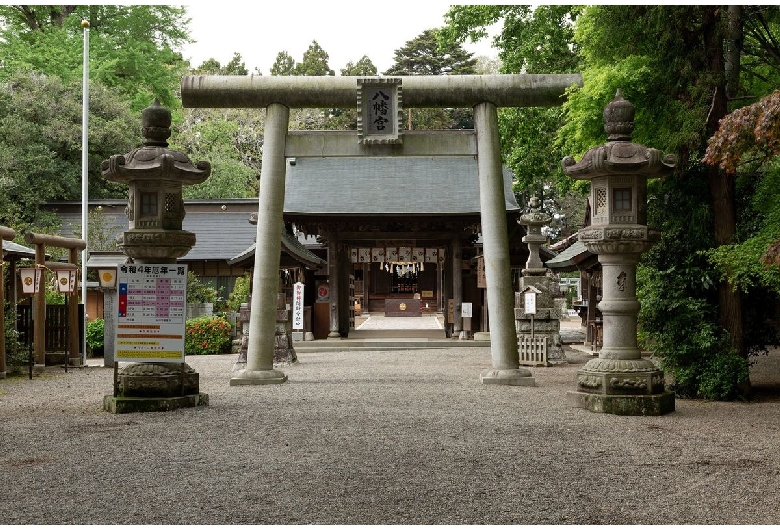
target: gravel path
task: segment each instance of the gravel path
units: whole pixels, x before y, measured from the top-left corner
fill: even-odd
[[[113,370],[96,366],[68,371],[54,366],[32,381],[17,377],[0,380],[0,524],[573,524],[777,524],[780,520],[776,492],[780,482],[780,402],[718,403],[677,399],[677,412],[661,417],[618,417],[573,408],[566,399],[578,369],[589,357],[569,349],[570,365],[532,370],[537,387],[482,386],[478,374],[491,366],[489,348],[457,348],[410,351],[298,353],[300,363],[283,369],[290,381],[280,386],[228,386],[234,356],[188,357],[187,362],[200,373],[202,391],[209,394],[210,406],[161,413],[114,415],[102,411],[102,395],[110,393]],[[776,353],[769,365],[780,380]]]

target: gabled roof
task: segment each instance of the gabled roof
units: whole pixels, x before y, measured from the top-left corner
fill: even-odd
[[[472,156],[407,156],[402,157],[299,157],[288,160],[286,178],[284,213],[306,215],[478,215],[480,211],[479,185],[476,158]],[[507,211],[520,211],[512,190],[512,172],[504,169],[504,191]]]
[[[3,258],[35,258],[35,250],[13,242],[14,241],[2,241],[3,253]]]
[[[584,244],[579,241],[575,241],[567,248],[551,259],[545,262],[545,266],[549,268],[563,271],[568,270],[572,271],[577,269],[577,265],[581,263],[588,258],[595,255],[588,251]]]
[[[285,230],[282,230],[281,243],[282,252],[286,253],[295,261],[310,269],[315,269],[326,264],[325,260],[314,254],[304,247],[298,238],[289,233]],[[228,260],[229,265],[239,264],[253,257],[255,253],[256,245],[254,242],[251,246],[236,256]]]

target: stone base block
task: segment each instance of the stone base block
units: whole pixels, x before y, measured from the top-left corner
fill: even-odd
[[[33,371],[32,369],[33,374],[41,374],[45,372],[45,369],[46,365],[44,364],[34,364],[33,367]]]
[[[0,379],[5,379],[6,377],[6,372],[4,371],[2,372],[0,372]]]
[[[523,369],[489,369],[483,371],[480,375],[480,380],[482,384],[518,386],[535,386],[535,380],[531,375],[530,371]]]
[[[243,369],[236,372],[230,380],[230,386],[247,385],[256,385],[279,384],[286,382],[288,378],[283,372],[275,370],[253,370]]]
[[[208,395],[204,393],[198,393],[184,396],[166,397],[115,397],[111,395],[104,396],[103,408],[108,412],[116,414],[143,412],[155,412],[168,411],[185,407],[208,406]]]
[[[305,332],[304,339],[306,341],[311,341],[315,340],[313,332]]]
[[[123,397],[152,398],[180,397],[184,395],[195,395],[199,393],[199,374],[192,372],[184,374],[184,389],[182,393],[182,379],[180,374],[154,375],[126,375],[120,374],[118,378],[119,386],[119,392]]]
[[[490,332],[474,332],[474,340],[477,341],[490,341]]]
[[[292,340],[296,342],[303,341],[304,339],[304,333],[301,331],[295,331],[291,332]]]
[[[586,409],[592,412],[632,416],[659,416],[675,411],[675,392],[667,391],[658,394],[644,395],[605,395],[574,391],[567,392],[570,401],[577,407]]]

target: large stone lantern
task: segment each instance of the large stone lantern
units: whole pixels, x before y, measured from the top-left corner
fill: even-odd
[[[631,142],[635,107],[623,99],[619,89],[614,100],[604,108],[605,132],[609,134],[607,144],[589,149],[578,163],[571,157],[564,158],[562,164],[564,173],[573,178],[591,180],[590,205],[591,225],[579,231],[579,239],[591,253],[598,254],[598,261],[602,265],[603,295],[598,307],[603,316],[603,345],[597,359],[592,359],[578,372],[577,391],[571,393],[577,405],[592,411],[631,415],[659,415],[674,411],[674,393],[665,390],[663,373],[652,361],[642,358],[637,343],[637,316],[641,306],[636,297],[636,266],[642,252],[647,251],[658,238],[658,232],[646,226],[646,179],[671,173],[676,164],[676,157]]]
[[[137,264],[175,264],[178,258],[187,254],[196,242],[195,234],[181,229],[185,214],[182,195],[182,186],[204,182],[210,175],[211,168],[209,162],[199,162],[194,166],[185,153],[168,148],[167,141],[171,134],[171,112],[156,101],[142,113],[142,132],[146,140],[143,146],[125,155],[114,155],[101,163],[101,171],[104,178],[111,181],[124,183],[129,186],[129,197],[126,212],[130,228],[117,238],[120,249]],[[208,404],[208,395],[199,392],[199,375],[187,363],[142,362],[125,364],[120,370],[116,365],[114,396],[105,396],[104,408],[111,412],[145,412]]]
[[[195,244],[195,234],[181,229],[185,213],[182,196],[182,186],[201,183],[209,177],[211,169],[208,162],[202,161],[193,165],[186,154],[180,151],[169,149],[167,141],[171,134],[171,112],[156,101],[142,113],[142,132],[146,140],[143,146],[125,155],[113,155],[101,165],[102,174],[108,180],[129,185],[129,198],[126,212],[129,222],[129,230],[118,237],[118,243],[123,252],[137,263],[175,263],[177,258],[185,256]]]

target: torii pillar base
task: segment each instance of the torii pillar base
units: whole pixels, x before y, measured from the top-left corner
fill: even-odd
[[[531,372],[525,369],[487,369],[481,372],[480,379],[481,384],[490,385],[521,386],[536,386],[534,378],[531,376]]]
[[[283,372],[276,370],[252,370],[244,369],[236,372],[230,380],[230,386],[253,385],[258,385],[281,384],[286,382],[288,378]]]

